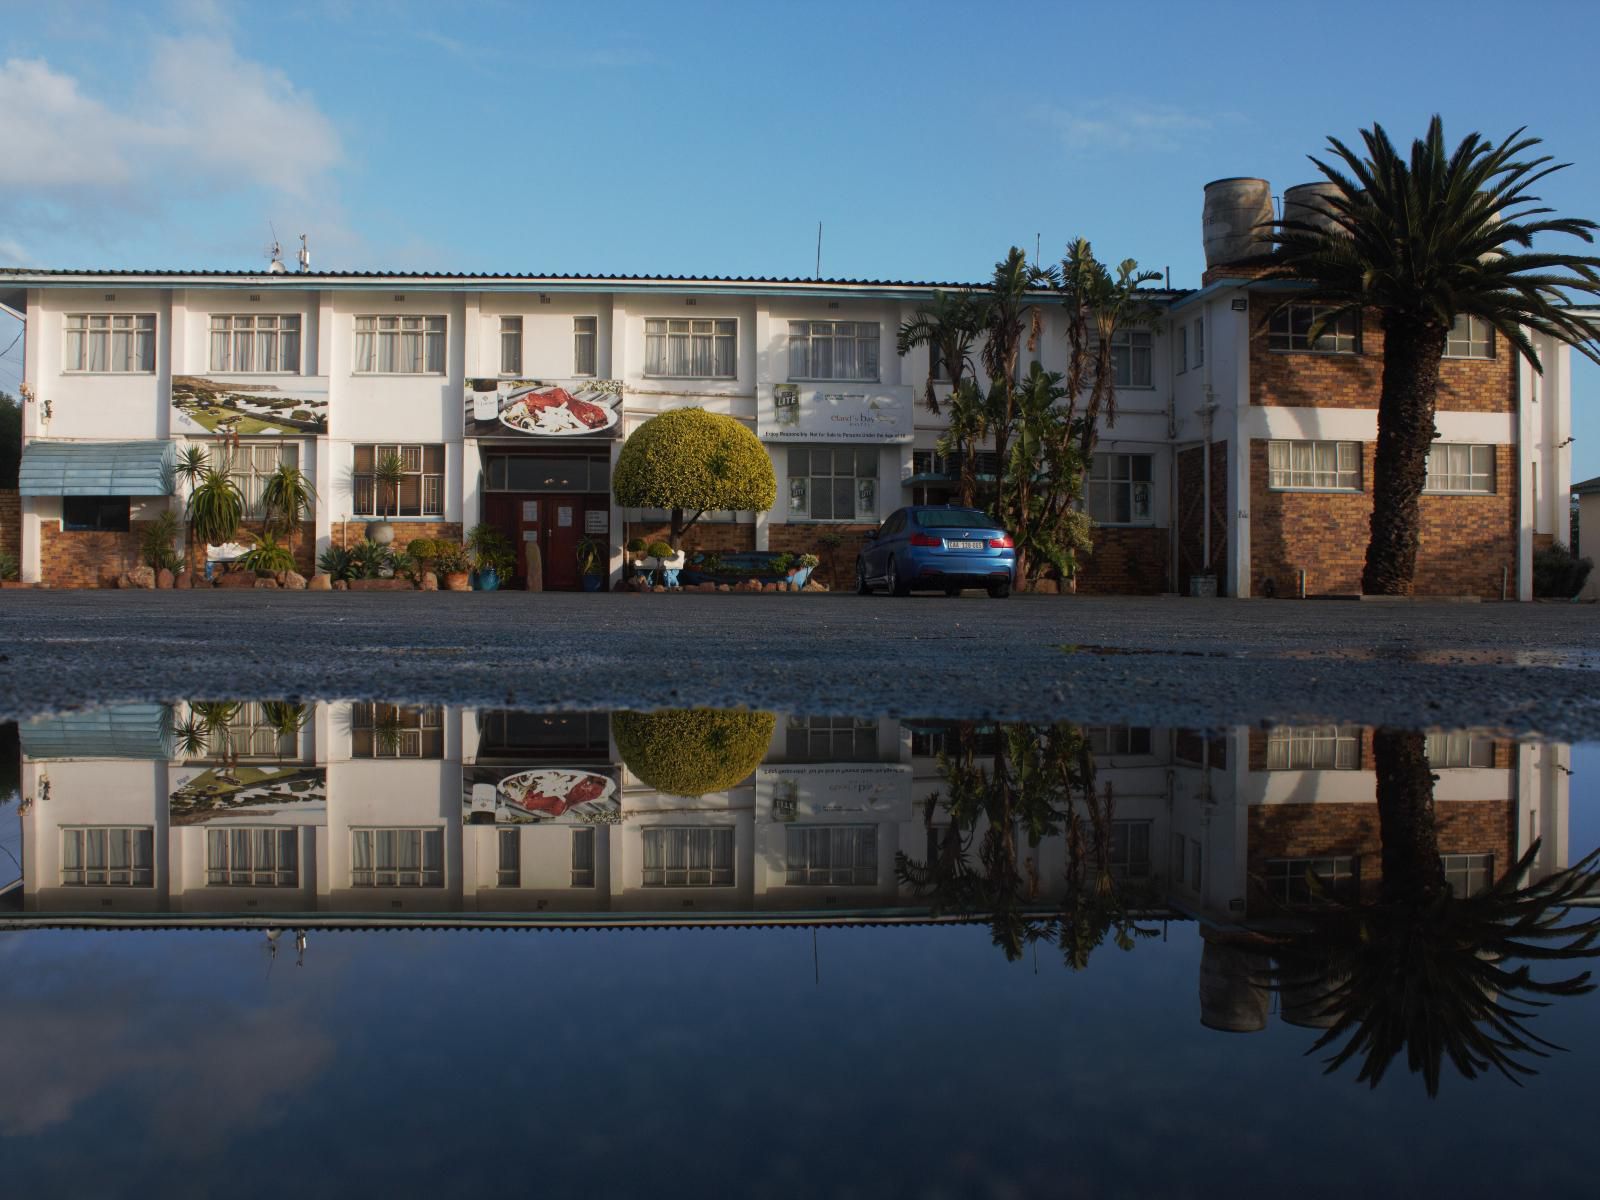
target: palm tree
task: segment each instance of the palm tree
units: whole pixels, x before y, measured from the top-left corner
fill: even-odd
[[[286,530],[289,548],[292,554],[296,531],[305,514],[313,509],[316,501],[316,492],[309,480],[296,465],[281,463],[267,479],[262,491],[263,533],[268,533],[275,518],[280,521]]]
[[[391,451],[381,455],[374,464],[373,477],[375,485],[382,489],[382,503],[385,522],[390,518],[392,508],[397,507],[399,490],[404,481],[406,473],[404,462],[400,454]]]
[[[1055,267],[1041,269],[1029,263],[1023,250],[1012,246],[1006,258],[996,264],[994,274],[983,301],[982,328],[985,340],[981,352],[981,363],[989,381],[986,421],[993,437],[998,470],[1004,472],[1016,413],[1016,384],[1021,350],[1035,351],[1043,317],[1034,301],[1039,290],[1056,282]]]
[[[191,443],[183,447],[178,453],[174,467],[174,478],[186,488],[192,489],[208,468],[209,462],[207,451],[203,446]],[[184,533],[184,549],[185,567],[190,566],[191,550],[190,528],[186,522]]]
[[[188,523],[195,537],[208,544],[222,544],[234,539],[243,518],[244,504],[240,489],[225,469],[205,468],[189,496],[186,510]]]
[[[973,503],[976,489],[975,454],[987,431],[980,420],[974,422],[970,405],[957,424],[955,411],[968,398],[968,378],[974,369],[971,351],[983,323],[983,305],[971,291],[952,292],[936,291],[931,304],[917,310],[912,318],[900,327],[897,343],[898,355],[905,356],[914,346],[925,345],[930,348],[930,369],[924,389],[924,403],[930,413],[940,414],[941,408],[935,388],[933,364],[942,363],[951,383],[950,405],[952,410],[948,454],[954,454],[960,465],[960,502],[967,507]]]
[[[1095,351],[1089,395],[1080,436],[1080,450],[1086,470],[1091,461],[1098,434],[1100,417],[1104,415],[1106,427],[1114,427],[1116,418],[1116,390],[1114,348],[1115,336],[1124,329],[1153,326],[1159,308],[1141,290],[1144,285],[1161,279],[1160,272],[1140,270],[1136,261],[1130,258],[1120,262],[1114,277],[1102,266],[1088,274],[1089,288],[1076,299],[1086,305],[1095,333]],[[1080,240],[1082,254],[1092,259],[1089,242]],[[1070,250],[1063,269],[1070,269],[1074,255]]]
[[[1420,531],[1418,506],[1432,440],[1440,364],[1452,324],[1462,315],[1482,319],[1537,370],[1543,370],[1529,332],[1563,342],[1599,363],[1595,328],[1566,305],[1570,294],[1600,295],[1600,258],[1533,249],[1533,239],[1560,233],[1593,242],[1594,221],[1554,217],[1529,189],[1565,165],[1526,153],[1541,142],[1518,130],[1496,145],[1473,132],[1449,152],[1437,115],[1405,158],[1378,124],[1362,132],[1364,153],[1330,137],[1333,162],[1311,161],[1338,192],[1314,203],[1319,220],[1279,220],[1270,227],[1279,262],[1267,276],[1302,280],[1310,286],[1280,301],[1273,312],[1290,302],[1328,306],[1310,331],[1313,337],[1339,316],[1374,308],[1380,315],[1385,345],[1378,423],[1371,531],[1361,586],[1366,594],[1410,594]]]

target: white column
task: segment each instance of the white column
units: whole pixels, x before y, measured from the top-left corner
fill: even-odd
[[[334,469],[332,459],[332,445],[329,437],[325,435],[317,437],[312,445],[315,460],[312,466],[312,480],[317,492],[315,508],[315,556],[319,556],[332,546],[333,498]]]
[[[1529,364],[1519,356],[1516,367],[1518,374],[1516,429],[1512,454],[1516,468],[1517,486],[1518,563],[1517,568],[1516,595],[1519,600],[1532,600],[1532,556],[1537,502],[1532,479],[1536,442],[1534,421],[1536,398],[1540,384],[1538,377]]]
[[[1251,594],[1250,462],[1252,450],[1247,428],[1250,400],[1250,319],[1247,313],[1234,320],[1235,389],[1232,412],[1219,423],[1224,430],[1230,430],[1226,517],[1229,563],[1232,584],[1229,595],[1247,599]],[[1209,494],[1203,501],[1210,504]]]
[[[771,344],[772,322],[768,300],[761,299],[756,302],[754,313],[754,344],[755,350],[753,382],[757,417],[756,426],[759,435],[761,405],[766,403],[773,383],[779,381],[778,363],[774,361]],[[777,494],[773,509],[755,512],[754,549],[764,551],[770,550],[770,530],[773,512],[786,513],[787,482],[780,464],[783,458],[781,452],[775,453],[772,445],[763,441],[763,445],[772,460],[777,484]]]

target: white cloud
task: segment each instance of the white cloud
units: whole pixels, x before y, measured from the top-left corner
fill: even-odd
[[[10,59],[0,69],[0,108],[8,117],[0,126],[0,185],[8,189],[113,186],[126,182],[133,174],[124,150],[148,141],[148,133],[139,123],[114,112],[98,100],[84,95],[73,77],[55,72],[42,60]]]
[[[1041,109],[1040,118],[1056,128],[1069,149],[1161,150],[1174,148],[1183,138],[1214,128],[1211,118],[1166,105],[1094,100],[1069,107],[1052,106]]]

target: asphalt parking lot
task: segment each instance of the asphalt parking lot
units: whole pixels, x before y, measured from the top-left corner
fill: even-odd
[[[801,712],[1019,718],[1211,726],[1241,722],[1326,719],[1436,727],[1473,726],[1567,738],[1600,738],[1600,608],[1591,605],[1372,603],[1019,596],[1000,602],[981,595],[860,598],[842,594],[717,595],[19,591],[0,592],[0,714],[8,716],[115,701],[201,697],[347,697],[556,708],[746,705]]]

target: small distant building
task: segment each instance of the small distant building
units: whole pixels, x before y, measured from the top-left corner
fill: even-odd
[[[1594,559],[1600,556],[1600,475],[1573,485],[1570,492],[1576,499],[1577,512],[1575,525],[1570,538],[1574,553]],[[1584,600],[1600,600],[1600,579],[1595,571],[1591,571],[1589,579],[1578,598]]]

